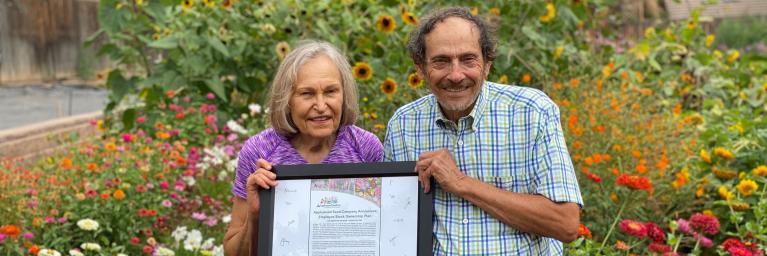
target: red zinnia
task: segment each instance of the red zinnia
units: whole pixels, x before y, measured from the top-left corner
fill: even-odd
[[[733,238],[728,238],[730,239],[726,239],[721,245],[725,251],[729,250],[732,247],[745,247],[745,246],[739,239]]]
[[[634,236],[638,238],[642,238],[646,236],[647,234],[647,229],[643,223],[632,220],[623,220],[620,224],[620,229],[622,232],[632,236]]]
[[[648,222],[644,224],[648,231],[648,236],[653,242],[658,243],[665,243],[666,238],[665,233],[658,225],[652,222]]]
[[[655,243],[653,242],[648,246],[648,250],[652,252],[663,253],[671,252],[672,250],[671,246],[664,244],[659,243]]]
[[[692,227],[705,233],[710,234],[714,234],[718,233],[720,228],[720,224],[717,218],[712,216],[708,215],[697,213],[691,216],[689,220]]]
[[[584,224],[580,224],[578,230],[579,237],[580,236],[582,236],[587,238],[590,239],[592,238],[592,234],[590,230]]]
[[[727,250],[732,256],[752,256],[753,254],[753,253],[744,247],[732,247]]]
[[[0,233],[4,234],[11,237],[15,237],[19,235],[21,232],[20,228],[14,225],[5,225],[1,227],[0,228]]]
[[[653,193],[653,187],[648,178],[634,175],[623,174],[617,178],[616,183],[619,185],[625,186],[632,189],[639,190],[645,190],[649,193]]]

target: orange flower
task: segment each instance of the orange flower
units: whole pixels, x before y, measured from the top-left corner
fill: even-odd
[[[110,194],[108,193],[101,193],[100,196],[101,199],[108,199],[110,196]]]
[[[597,91],[601,91],[603,87],[603,80],[600,79],[596,81],[596,85]]]
[[[114,143],[110,142],[108,143],[106,143],[104,147],[106,149],[104,150],[111,151],[115,151],[116,149],[116,145]]]
[[[644,190],[649,193],[653,193],[653,187],[648,178],[646,177],[631,175],[623,174],[617,178],[616,181],[617,184],[623,186],[636,190]]]
[[[0,233],[4,234],[8,236],[14,237],[18,236],[21,232],[20,228],[17,226],[9,224],[10,225],[5,225],[1,227],[0,228]]]
[[[570,82],[570,86],[574,88],[577,88],[579,86],[580,82],[578,79],[571,79]]]
[[[40,250],[40,248],[36,245],[32,245],[34,246],[29,247],[29,253],[34,254],[32,255],[37,255]]]
[[[72,168],[73,164],[72,160],[68,158],[65,158],[61,160],[59,166],[63,169],[68,169]]]
[[[117,200],[121,200],[125,198],[125,196],[126,196],[124,191],[120,189],[118,189],[113,193],[113,197]]]
[[[91,162],[87,164],[87,169],[91,171],[96,171],[98,167],[99,166],[95,163]]]
[[[592,234],[590,230],[583,224],[580,224],[578,230],[578,231],[579,236],[586,237],[584,238],[590,239],[592,238]]]
[[[522,82],[525,83],[529,83],[532,79],[530,74],[526,73],[525,73],[522,78]]]

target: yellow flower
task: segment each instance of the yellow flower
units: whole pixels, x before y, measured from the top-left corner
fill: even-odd
[[[669,28],[668,28],[664,30],[664,34],[666,41],[675,41],[676,39],[676,38],[673,31]]]
[[[203,0],[203,4],[208,7],[215,7],[215,0]]]
[[[137,6],[143,6],[144,2],[143,0],[137,0],[135,1]]]
[[[646,38],[651,39],[655,37],[656,33],[656,31],[654,27],[649,27],[645,30],[644,34]]]
[[[422,84],[422,81],[418,74],[414,73],[411,73],[408,77],[408,84],[411,88],[415,89],[419,88]]]
[[[762,86],[764,91],[767,92],[767,82],[765,82]]]
[[[612,69],[611,69],[609,65],[605,65],[602,70],[603,79],[604,78],[606,78],[610,76],[611,74]]]
[[[114,143],[110,142],[108,143],[106,143],[104,147],[106,149],[104,150],[111,151],[115,151],[116,149],[116,145]]]
[[[723,158],[727,160],[733,160],[734,158],[734,156],[732,152],[722,147],[718,147],[714,149],[714,154],[719,157]]]
[[[745,180],[741,180],[737,186],[737,188],[741,195],[745,197],[749,196],[755,191],[759,188],[758,184],[752,180],[748,179],[743,179]]]
[[[705,210],[704,211],[703,209],[702,214],[713,217],[717,217],[711,210],[707,209]]]
[[[394,94],[397,90],[397,82],[390,78],[388,78],[384,80],[380,86],[380,87],[384,94],[390,95]]]
[[[488,9],[488,13],[496,16],[500,16],[500,9],[496,7],[495,7]]]
[[[740,52],[737,50],[732,50],[728,55],[727,60],[730,64],[731,63],[737,60],[740,56]]]
[[[478,14],[479,11],[477,7],[473,7],[470,12],[473,16],[479,15]]]
[[[498,79],[498,83],[501,84],[508,84],[508,76],[504,74],[505,75],[500,75],[502,76]]]
[[[722,53],[718,50],[714,50],[712,54],[714,58],[718,59],[722,57]]]
[[[230,7],[233,5],[233,0],[224,0],[222,4],[222,7],[226,9],[232,8]]]
[[[377,29],[383,32],[387,33],[391,32],[396,28],[396,24],[392,16],[386,15],[382,15],[377,18],[376,25]]]
[[[552,3],[547,3],[546,6],[546,14],[542,16],[539,16],[539,20],[544,23],[550,22],[552,19],[556,17],[556,8],[554,4]]]
[[[402,16],[403,23],[410,25],[416,25],[418,24],[418,20],[415,16],[415,15],[410,12],[407,12],[407,11],[403,13]]]
[[[704,149],[701,149],[700,154],[701,159],[705,162],[710,164],[712,163],[710,154]]]
[[[687,24],[687,28],[691,30],[696,28],[697,26],[697,22],[693,21],[689,21]]]
[[[763,176],[767,175],[767,166],[763,165],[760,165],[752,170],[752,174],[756,175],[757,176]]]
[[[184,11],[186,11],[190,9],[194,6],[194,0],[182,0],[182,7]]]
[[[705,39],[705,43],[706,47],[711,47],[711,46],[715,40],[715,35],[708,35]]]
[[[618,196],[615,192],[611,192],[610,197],[611,201],[618,203],[617,202],[619,201],[619,197]]]
[[[703,186],[698,186],[698,189],[697,189],[695,194],[697,198],[699,198],[703,196],[705,192],[705,191]]]
[[[357,62],[354,66],[352,71],[355,78],[365,81],[370,79],[372,77],[373,71],[371,67],[368,63],[362,62]]]
[[[733,198],[733,196],[732,192],[729,191],[726,186],[719,186],[718,189],[718,193],[722,199],[728,200],[728,201]]]
[[[554,55],[555,59],[561,58],[560,57],[562,54],[564,50],[564,48],[560,46],[561,47],[556,47],[554,51]]]
[[[286,56],[290,51],[290,47],[288,43],[284,41],[281,41],[276,45],[275,50],[280,60],[284,59]]]

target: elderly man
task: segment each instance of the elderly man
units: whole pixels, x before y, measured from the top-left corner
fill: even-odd
[[[433,192],[435,209],[433,251],[437,255],[562,255],[562,242],[575,241],[580,220],[581,195],[562,132],[558,107],[541,91],[529,88],[497,84],[485,81],[495,57],[495,42],[488,26],[464,8],[448,8],[433,12],[422,19],[418,27],[412,32],[408,47],[417,71],[427,82],[432,93],[398,109],[389,122],[384,145],[384,161],[417,161],[416,168],[425,190]]]

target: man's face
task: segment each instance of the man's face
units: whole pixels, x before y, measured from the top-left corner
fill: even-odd
[[[469,114],[479,94],[480,90],[491,64],[485,63],[479,43],[480,34],[478,28],[470,22],[458,17],[450,17],[436,24],[434,28],[425,38],[426,53],[425,63],[416,67],[425,79],[430,89],[437,99],[447,117],[451,119],[456,119]]]

